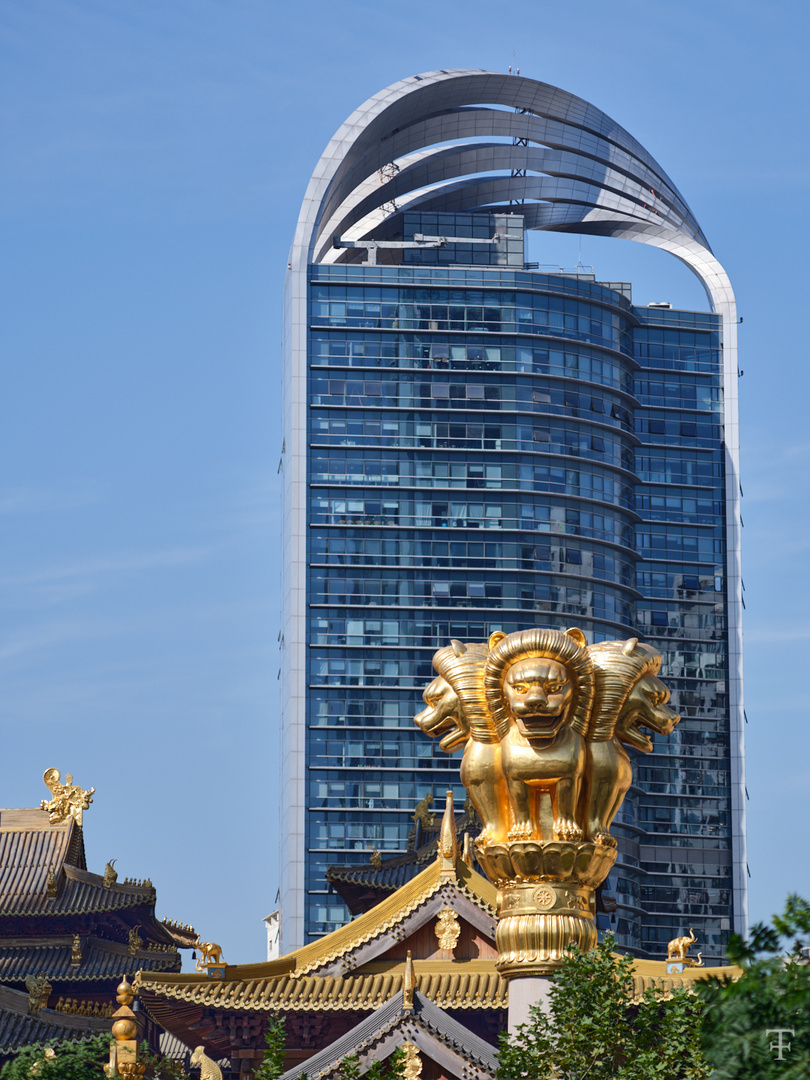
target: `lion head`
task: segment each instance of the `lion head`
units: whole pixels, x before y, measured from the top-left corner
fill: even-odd
[[[426,735],[432,738],[440,737],[439,746],[444,752],[451,753],[469,740],[470,731],[469,725],[456,692],[442,676],[437,676],[422,693],[426,708],[414,717],[414,721]]]
[[[680,720],[680,716],[667,706],[670,695],[670,691],[656,675],[648,674],[639,679],[629,692],[619,716],[615,732],[616,737],[646,753],[652,752],[653,746],[652,740],[639,729],[643,726],[662,735],[669,735]]]
[[[438,675],[423,692],[423,698],[427,707],[415,717],[415,723],[430,737],[441,736],[439,747],[449,753],[466,743],[470,736],[490,742],[490,726],[485,705],[482,684],[483,669],[488,647],[480,643],[463,643],[454,639],[450,645],[438,650],[433,656],[433,666]]]
[[[586,651],[584,634],[578,630],[561,631],[534,629],[511,634],[503,638],[492,649],[487,659],[484,675],[486,701],[495,727],[501,738],[512,722],[527,741],[552,740],[565,724],[569,724],[581,734],[585,734],[593,696],[593,666]]]
[[[641,725],[664,735],[670,734],[681,717],[666,706],[670,696],[669,690],[657,676],[661,666],[661,654],[652,646],[632,638],[625,641],[606,641],[590,646],[588,652],[594,664],[596,676],[596,702],[588,736],[591,741],[604,741],[614,736],[644,752],[652,752],[652,741],[640,730]]]

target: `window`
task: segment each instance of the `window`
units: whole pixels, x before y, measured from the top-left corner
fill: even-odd
[[[431,392],[433,397],[438,398],[449,398],[450,389],[448,384],[433,383],[431,386]]]
[[[533,433],[533,442],[550,442],[550,430],[546,428],[534,428]]]

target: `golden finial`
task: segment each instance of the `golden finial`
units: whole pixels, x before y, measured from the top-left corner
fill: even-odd
[[[84,791],[80,786],[73,784],[73,774],[66,774],[66,783],[62,784],[60,780],[60,771],[54,768],[48,768],[43,775],[43,781],[52,794],[52,800],[42,800],[40,808],[48,812],[50,824],[58,824],[64,821],[69,817],[73,817],[77,824],[81,826],[83,810],[88,809],[93,800],[94,788]]]
[[[48,868],[47,881],[47,898],[55,898],[58,894],[58,881],[54,867],[52,866]]]
[[[139,1061],[138,1026],[134,1012],[130,1009],[136,993],[125,976],[117,988],[116,999],[120,1006],[113,1015],[112,1033],[114,1041],[111,1042],[109,1063],[105,1071],[109,1079],[119,1076],[126,1080],[141,1080],[145,1071],[145,1063]]]
[[[382,857],[380,852],[375,848],[373,848],[370,856],[369,860],[372,866],[376,869],[380,869],[382,864]]]
[[[438,856],[441,867],[441,877],[455,877],[456,860],[458,849],[452,791],[448,790],[446,797],[446,805],[441,825],[438,848]]]
[[[470,833],[464,833],[462,860],[471,870],[473,867],[472,838]]]
[[[71,965],[75,966],[81,965],[83,949],[82,942],[80,935],[77,934],[73,935],[71,949]]]
[[[412,958],[412,953],[408,949],[403,976],[402,990],[403,996],[403,1009],[409,1010],[413,1009],[414,1002],[415,976]]]

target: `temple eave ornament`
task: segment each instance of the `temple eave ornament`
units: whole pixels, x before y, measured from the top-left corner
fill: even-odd
[[[499,890],[496,941],[499,953],[498,968],[504,976],[548,974],[557,969],[570,942],[586,950],[595,946],[594,889],[605,880],[616,858],[616,841],[609,830],[632,780],[632,764],[625,745],[650,753],[653,744],[642,728],[667,736],[681,718],[666,706],[670,693],[658,677],[661,661],[658,651],[634,638],[588,645],[581,630],[532,629],[509,634],[494,632],[486,644],[453,641],[434,655],[435,678],[423,692],[426,708],[414,718],[418,726],[448,752],[464,747],[460,776],[484,827],[476,843],[478,862]]]
[[[75,820],[78,825],[82,825],[83,811],[89,808],[95,788],[84,790],[78,785],[73,784],[73,774],[66,774],[65,783],[61,783],[61,772],[54,768],[47,768],[43,775],[43,781],[52,794],[51,800],[42,800],[40,809],[48,812],[50,824],[59,824],[71,817]]]

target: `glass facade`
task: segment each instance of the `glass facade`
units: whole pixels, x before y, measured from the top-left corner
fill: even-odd
[[[693,925],[707,962],[719,958],[732,920],[726,609],[721,316],[632,305],[629,287],[523,269],[520,217],[503,215],[405,214],[404,236],[503,237],[498,242],[405,250],[400,265],[312,264],[308,276],[306,537],[305,928],[307,941],[344,923],[349,914],[324,881],[325,866],[404,850],[415,803],[430,791],[440,807],[449,787],[462,802],[458,754],[450,758],[413,726],[434,651],[453,637],[470,642],[532,626],[581,627],[590,641],[634,635],[652,641],[664,655],[663,673],[683,720],[672,736],[636,759],[636,779],[615,826],[621,855],[608,884],[619,905],[610,925],[622,948],[657,957],[684,925]]]

